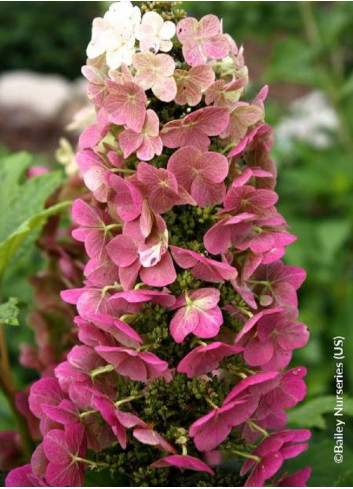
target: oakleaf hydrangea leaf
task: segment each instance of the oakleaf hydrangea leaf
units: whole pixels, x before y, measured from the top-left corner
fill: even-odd
[[[29,168],[32,162],[31,156],[26,153],[18,153],[10,156],[6,156],[0,160],[0,204],[2,211],[0,215],[0,278],[3,274],[10,261],[32,231],[40,229],[45,223],[47,218],[68,205],[67,203],[51,208],[43,210],[46,201],[61,182],[60,172],[51,172],[42,174],[36,177],[27,179],[24,172]]]

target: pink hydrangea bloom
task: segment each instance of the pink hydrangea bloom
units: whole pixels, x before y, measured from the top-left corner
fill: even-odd
[[[132,348],[138,348],[143,342],[141,337],[130,325],[123,321],[106,315],[90,315],[89,318],[90,324],[94,324],[95,328],[103,331],[113,337],[116,342],[124,346]],[[88,323],[79,317],[75,319],[79,325],[80,329],[84,324]]]
[[[106,235],[106,228],[110,222],[109,216],[98,208],[93,208],[81,199],[76,199],[72,208],[72,216],[75,221],[80,227],[73,230],[72,235],[76,240],[84,242],[87,253],[90,257],[96,257],[103,258],[105,253]]]
[[[187,292],[179,297],[173,308],[178,310],[174,316],[170,324],[170,331],[172,336],[177,343],[181,343],[187,335],[191,333],[202,338],[211,338],[217,335],[223,320],[221,311],[217,304],[220,298],[220,294],[218,290],[213,288],[204,288],[190,293]]]
[[[219,408],[213,410],[209,413],[196,421],[190,426],[189,434],[194,440],[196,448],[201,451],[209,451],[215,448],[228,437],[234,426],[239,425],[249,418],[255,410],[257,406],[257,400],[254,396],[233,401],[225,404]]]
[[[311,474],[311,467],[307,467],[303,469],[302,469],[291,475],[283,474],[282,475],[277,482],[280,488],[281,487],[306,487],[306,484]]]
[[[174,246],[169,246],[176,263],[182,268],[186,269],[191,268],[195,278],[216,283],[221,283],[227,280],[234,280],[237,275],[237,270],[225,262],[220,262],[199,254],[193,251]]]
[[[117,214],[123,221],[128,222],[132,221],[139,217],[143,208],[143,197],[135,185],[127,179],[122,178],[118,175],[113,174],[109,176],[109,182],[114,191],[116,192],[117,196],[115,200],[117,208]]]
[[[216,255],[226,253],[228,249],[232,244],[234,232],[238,228],[241,222],[246,230],[251,226],[251,222],[255,216],[254,214],[244,212],[232,217],[221,219],[204,234],[204,243],[205,247],[208,252]]]
[[[218,107],[206,107],[193,112],[182,119],[172,121],[165,124],[161,132],[161,135],[164,146],[171,148],[175,148],[187,146],[192,146],[198,149],[205,151],[209,148],[210,142],[209,136],[216,136],[223,132],[228,125],[229,121],[229,113],[226,108]]]
[[[161,138],[159,136],[159,120],[157,114],[149,108],[146,113],[144,124],[141,132],[136,132],[130,129],[126,129],[121,133],[119,135],[119,142],[125,158],[129,157],[132,153],[136,152],[137,157],[145,161],[149,161],[156,155],[161,155],[163,147]]]
[[[93,390],[92,395],[93,400],[92,404],[98,411],[111,428],[119,443],[122,448],[125,449],[127,444],[127,439],[126,430],[133,428],[136,426],[145,426],[145,423],[135,415],[131,413],[120,411],[110,399],[98,392]]]
[[[262,311],[250,319],[244,326],[237,336],[236,340],[238,344],[244,346],[244,357],[249,365],[254,366],[260,366],[264,369],[268,370],[279,369],[287,366],[291,358],[292,350],[299,348],[305,345],[310,337],[306,326],[302,323],[297,322],[297,315],[296,311],[284,311],[280,308],[275,308]]]
[[[189,378],[198,377],[209,372],[210,372],[218,367],[220,363],[225,357],[239,353],[243,350],[240,346],[232,345],[216,341],[204,346],[199,346],[186,355],[179,364],[177,368],[177,372],[186,373]]]
[[[221,203],[224,198],[226,189],[224,181],[228,174],[229,167],[228,162],[226,157],[216,152],[204,152],[191,146],[185,146],[174,153],[169,160],[167,168],[174,174],[179,184],[188,192],[189,192],[199,206],[205,207]]]
[[[107,80],[107,85],[109,92],[105,106],[107,107],[109,119],[115,124],[128,126],[126,127],[137,132],[141,131],[145,121],[147,98],[144,90],[141,86],[134,82],[117,83],[109,80]]]
[[[214,15],[210,14],[205,16],[199,21],[194,18],[187,18],[180,21],[177,26],[177,36],[183,47],[183,54],[186,62],[191,66],[203,64],[209,59],[219,59],[228,55],[229,51],[229,45],[226,37],[221,32],[221,21]]]
[[[178,184],[178,182],[173,172],[162,168],[158,169],[147,163],[141,162],[138,167],[136,175],[137,179],[137,184],[143,194],[148,199],[150,207],[155,213],[162,214],[170,210],[173,206],[182,202],[181,193]]]
[[[34,383],[30,389],[29,404],[31,411],[37,418],[41,419],[43,413],[42,409],[42,405],[57,405],[66,397],[60,388],[57,378],[43,378]]]
[[[230,120],[229,125],[223,133],[222,136],[224,138],[229,138],[230,141],[235,144],[240,142],[241,140],[246,134],[249,128],[259,122],[263,119],[263,110],[256,105],[252,105],[241,102],[240,101],[232,111],[230,115]]]
[[[83,458],[85,456],[87,447],[84,428],[80,424],[70,426],[70,430],[65,431],[59,430],[51,430],[46,436],[44,442],[44,451],[49,463],[46,470],[46,479],[50,485],[57,486],[70,486],[79,487],[83,485],[84,471],[84,464],[80,461],[76,461],[75,457]]]
[[[215,79],[215,74],[212,68],[207,65],[200,65],[192,67],[189,71],[179,69],[175,69],[174,76],[177,86],[177,94],[175,98],[175,103],[182,105],[188,104],[191,107],[197,105],[201,100],[203,92],[208,89]]]
[[[241,475],[246,475],[251,469],[251,472],[245,484],[246,487],[262,487],[266,480],[270,479],[281,467],[285,460],[296,456],[304,451],[308,448],[308,444],[304,443],[310,438],[310,431],[306,430],[288,430],[272,434],[262,442],[252,453],[259,457],[261,461],[257,462],[249,458],[244,464],[241,471]]]
[[[146,289],[140,289],[136,290],[131,290],[122,292],[118,292],[111,297],[110,301],[116,304],[119,300],[121,303],[125,302],[125,307],[129,304],[133,306],[146,302],[150,302],[166,307],[170,308],[176,304],[176,300],[174,296],[169,293],[168,289],[164,289],[165,291],[152,290]]]
[[[141,22],[141,10],[128,2],[114,3],[103,17],[95,20],[87,65],[82,71],[88,80],[88,94],[93,104],[91,121],[79,139],[77,159],[80,173],[74,179],[75,192],[82,179],[88,190],[73,206],[73,237],[84,244],[88,256],[81,255],[78,247],[48,239],[48,253],[57,255],[66,288],[60,295],[66,304],[52,303],[44,292],[37,296],[44,314],[63,309],[74,325],[68,332],[64,327],[58,356],[51,342],[50,325],[41,317],[33,319],[38,347],[23,349],[22,361],[49,376],[33,384],[28,397],[26,392],[16,393],[16,406],[27,422],[33,438],[44,437],[32,455],[31,464],[11,471],[6,484],[24,486],[83,485],[85,470],[99,470],[103,465],[114,478],[116,444],[127,454],[124,470],[132,474],[132,482],[147,483],[154,470],[164,470],[168,483],[199,482],[200,475],[189,471],[205,472],[200,481],[217,481],[223,470],[222,460],[231,453],[250,454],[240,474],[249,476],[246,485],[304,485],[309,474],[307,469],[291,476],[278,472],[284,460],[305,450],[308,431],[286,431],[287,410],[305,398],[305,367],[286,368],[294,350],[308,341],[307,327],[298,321],[297,290],[306,276],[302,270],[280,262],[286,247],[296,239],[277,210],[276,167],[270,156],[274,131],[263,121],[268,87],[264,86],[251,102],[246,99],[248,76],[242,50],[229,35],[223,34],[221,20],[210,14],[199,20],[184,17],[177,26],[178,41],[174,44],[175,25],[146,4]],[[10,465],[22,448],[11,433],[0,438],[6,445],[0,451]],[[52,268],[42,287],[52,287]],[[179,391],[184,385],[187,405],[183,406]],[[217,479],[210,478],[214,473],[209,466],[217,466]],[[172,20],[182,14],[171,9]]]
[[[306,276],[305,270],[301,268],[286,265],[279,261],[276,261],[268,265],[263,265],[258,268],[254,275],[254,280],[262,283],[257,285],[254,290],[261,297],[265,296],[269,298],[270,301],[275,303],[280,306],[290,306],[297,307],[297,296],[296,291],[302,284]]]
[[[207,105],[211,105],[232,108],[234,108],[240,97],[246,84],[247,80],[245,77],[234,80],[227,83],[225,80],[217,80],[207,89],[205,97],[205,101]]]
[[[112,347],[98,346],[95,349],[100,356],[113,365],[118,373],[132,380],[144,382],[160,377],[164,377],[168,376],[168,364],[160,359],[155,355],[149,352],[140,353],[134,350],[122,347]]]
[[[105,65],[103,57],[98,57],[92,60],[88,60],[87,65],[83,66],[81,70],[83,76],[87,79],[89,83],[88,85],[87,94],[92,103],[98,107],[102,107],[108,92],[107,88],[105,84],[107,77],[108,73],[108,69]]]
[[[6,487],[49,487],[45,482],[35,475],[33,474],[31,464],[27,464],[22,466],[21,466],[11,470],[5,479],[5,483]]]
[[[100,202],[107,202],[108,188],[105,178],[105,176],[108,170],[108,165],[105,164],[100,156],[91,150],[86,149],[79,152],[76,157],[77,163],[83,175],[84,181],[86,185],[92,192],[96,199]]]
[[[147,285],[156,286],[164,286],[174,282],[176,275],[172,259],[168,251],[168,234],[166,230],[166,226],[162,218],[158,216],[155,229],[146,240],[140,230],[139,222],[135,221],[125,225],[123,234],[118,235],[110,241],[107,247],[107,251],[112,260],[119,266],[119,275],[121,283],[125,289],[131,288],[136,281],[138,274]]]
[[[150,52],[142,52],[134,55],[133,62],[134,68],[136,69],[135,82],[146,90],[151,89],[155,96],[160,100],[164,102],[171,102],[175,97],[177,92],[177,88],[175,80],[173,76],[175,68],[175,63],[172,57],[166,54],[158,54],[156,55]]]

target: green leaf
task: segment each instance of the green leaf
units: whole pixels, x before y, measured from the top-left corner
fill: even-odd
[[[8,301],[0,305],[0,324],[19,326],[19,321],[18,317],[20,312],[20,309],[18,305],[19,301],[18,298],[10,297]]]
[[[25,221],[12,233],[3,241],[0,244],[0,279],[2,276],[10,261],[20,246],[26,239],[31,232],[44,226],[48,218],[53,215],[60,212],[72,204],[68,201],[53,206],[40,212],[39,212]]]
[[[26,171],[33,162],[32,156],[23,152],[10,155],[3,155],[0,159],[0,206],[1,210],[0,217],[0,278],[2,277],[8,264],[25,240],[35,230],[39,230],[45,223],[48,216],[61,210],[61,206],[49,212],[43,209],[48,198],[60,184],[62,179],[61,172],[49,172],[30,179],[26,178]],[[35,235],[31,235],[31,239],[35,239]]]
[[[0,242],[4,240],[9,235],[25,221],[43,209],[45,203],[48,198],[60,184],[62,178],[60,172],[52,172],[43,174],[34,178],[26,179],[25,172],[33,162],[32,157],[26,153],[16,153],[16,154],[0,159],[0,207],[2,211],[0,215]]]
[[[304,428],[318,428],[323,430],[326,429],[327,425],[324,415],[328,413],[333,413],[336,400],[335,396],[331,395],[327,395],[306,401],[303,405],[293,409],[288,413],[288,423],[291,425],[295,425]],[[345,415],[353,416],[353,399],[349,398],[345,398],[344,403],[344,411]]]

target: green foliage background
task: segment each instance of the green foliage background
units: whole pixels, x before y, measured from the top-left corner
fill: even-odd
[[[280,196],[280,208],[299,240],[289,247],[286,257],[288,263],[307,269],[308,277],[299,294],[301,318],[311,329],[311,340],[308,346],[295,354],[293,364],[308,366],[308,397],[304,403],[291,411],[289,418],[291,426],[313,428],[313,439],[310,450],[287,466],[291,469],[309,464],[314,468],[310,486],[353,486],[353,470],[350,465],[353,455],[353,253],[353,42],[353,3],[348,2],[182,2],[190,14],[199,17],[210,12],[223,18],[225,31],[230,33],[239,45],[244,44],[246,60],[250,68],[251,87],[247,94],[248,99],[266,82],[271,88],[266,104],[267,120],[276,127],[288,113],[289,100],[313,90],[321,90],[336,114],[339,126],[329,147],[317,148],[308,142],[294,141],[288,151],[277,142],[274,149],[274,157],[279,167],[278,192]],[[106,2],[15,2],[0,2],[0,57],[3,69],[26,68],[55,72],[71,77],[77,76],[89,35],[89,28],[96,9],[105,7]],[[333,464],[333,433],[335,421],[333,414],[335,362],[333,358],[333,338],[337,335],[345,336],[345,344],[345,452],[343,465]],[[8,270],[4,283],[4,298],[17,297],[30,308],[31,294],[25,278],[44,265],[35,249],[27,246],[27,251]],[[24,325],[25,310],[20,314],[22,326],[11,336],[12,360],[16,366],[18,345],[30,335]],[[4,403],[0,402],[0,427],[8,425],[10,419]],[[18,385],[23,385],[32,375],[15,366]],[[4,30],[3,21],[6,17],[14,28]],[[17,6],[9,10],[4,4]]]

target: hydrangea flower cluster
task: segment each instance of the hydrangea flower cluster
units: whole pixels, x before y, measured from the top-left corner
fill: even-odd
[[[304,270],[283,264],[284,248],[295,240],[276,208],[276,168],[270,156],[273,132],[264,120],[265,87],[250,103],[242,99],[248,78],[242,50],[222,29],[221,20],[208,14],[199,21],[188,17],[171,2],[146,2],[139,8],[126,1],[113,4],[103,18],[94,19],[92,40],[88,48],[88,64],[82,69],[89,82],[88,94],[96,109],[97,119],[80,137],[77,161],[91,196],[90,202],[78,198],[73,205],[72,216],[78,227],[72,232],[76,240],[83,242],[88,256],[83,287],[62,291],[63,301],[76,305],[79,342],[55,369],[54,375],[42,378],[32,386],[29,398],[30,411],[39,419],[43,440],[33,454],[31,463],[9,472],[7,486],[84,486],[86,471],[105,471],[113,478],[124,476],[126,485],[139,486],[286,486],[304,486],[310,474],[310,467],[290,476],[280,470],[285,461],[306,450],[310,431],[286,429],[286,410],[305,398],[304,366],[287,369],[294,349],[304,346],[308,340],[307,327],[298,321],[297,291],[306,276]],[[233,460],[234,471],[226,471],[223,462]]]

